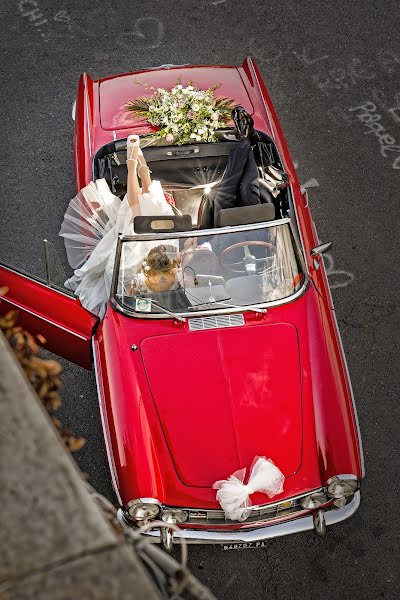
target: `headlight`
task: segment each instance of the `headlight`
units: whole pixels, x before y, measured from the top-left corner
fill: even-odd
[[[156,518],[160,511],[161,506],[158,500],[150,498],[145,498],[141,499],[133,500],[127,504],[126,509],[130,517],[138,521],[144,521]]]
[[[299,501],[303,509],[316,509],[325,504],[328,500],[325,494],[321,492],[318,492],[304,497]]]
[[[358,481],[355,479],[341,479],[338,477],[334,477],[327,481],[327,492],[330,497],[334,499],[350,496],[355,493],[358,488]]]
[[[169,523],[178,524],[183,522],[187,520],[188,516],[187,512],[183,510],[179,509],[168,509],[164,511],[163,512],[161,518],[164,522]]]

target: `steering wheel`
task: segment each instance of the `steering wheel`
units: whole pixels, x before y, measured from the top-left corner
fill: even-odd
[[[234,273],[244,273],[248,274],[257,273],[262,273],[266,271],[268,267],[266,266],[267,261],[272,259],[274,256],[268,256],[261,258],[257,258],[250,253],[249,246],[260,246],[268,248],[272,250],[274,255],[277,249],[275,245],[269,242],[255,240],[253,241],[244,241],[233,244],[222,251],[219,258],[221,266]],[[244,258],[238,262],[227,262],[224,257],[239,248],[244,248]],[[258,267],[258,263],[264,263],[265,266],[260,269]]]

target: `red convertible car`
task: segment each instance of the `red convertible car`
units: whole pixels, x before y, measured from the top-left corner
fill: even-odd
[[[144,93],[143,85],[169,88],[179,80],[204,89],[219,82],[218,95],[232,98],[252,115],[256,129],[268,135],[274,164],[288,175],[288,185],[258,215],[245,211],[222,220],[219,228],[199,228],[204,194],[222,177],[229,153],[237,142],[229,123],[216,142],[149,146],[142,149],[155,178],[160,180],[164,190],[174,194],[177,215],[156,223],[145,219],[135,236],[120,236],[115,261],[113,286],[103,321],[86,311],[72,293],[53,284],[50,273],[46,284],[3,264],[0,268],[0,283],[10,289],[1,303],[1,311],[18,308],[21,322],[30,332],[44,335],[46,348],[88,369],[94,364],[102,425],[112,481],[120,507],[120,519],[132,527],[161,520],[180,529],[151,529],[147,534],[169,547],[180,535],[190,542],[225,544],[226,548],[262,545],[264,539],[312,529],[322,535],[328,525],[344,520],[357,510],[360,500],[360,484],[364,474],[362,447],[352,390],[322,256],[331,244],[320,244],[308,204],[307,192],[300,185],[277,117],[255,61],[248,57],[241,66],[163,66],[153,69],[93,81],[85,72],[80,78],[75,108],[74,156],[77,190],[94,180],[105,177],[114,194],[122,198],[126,191],[126,139],[132,133],[142,136],[152,131],[149,125],[126,111],[126,103]],[[184,285],[179,294],[161,292],[151,298],[129,294],[124,283],[131,247],[156,241],[182,248],[187,242],[219,248],[217,264],[181,273]],[[285,476],[284,491],[272,499],[259,492],[252,495],[252,507],[248,519],[238,522],[227,519],[217,500],[213,483],[252,463],[256,455],[271,458]]]

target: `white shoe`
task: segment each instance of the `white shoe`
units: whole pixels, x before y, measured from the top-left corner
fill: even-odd
[[[143,155],[142,151],[140,148],[140,139],[138,135],[133,134],[128,136],[127,141],[127,161],[130,160],[137,160],[133,158],[132,159],[133,152],[133,148],[136,147],[138,148],[138,155]]]

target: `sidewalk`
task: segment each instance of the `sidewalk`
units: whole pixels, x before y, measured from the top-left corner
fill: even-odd
[[[38,599],[42,600],[103,599],[157,599],[161,597],[129,542],[109,524],[99,507],[90,495],[78,469],[49,420],[47,413],[39,402],[1,332],[0,333],[0,532],[0,598],[6,600]]]

